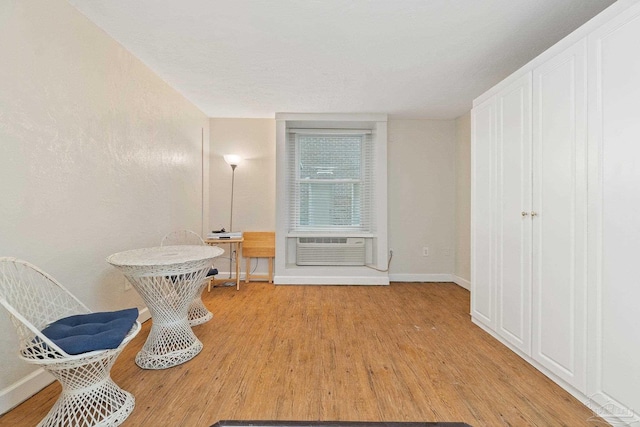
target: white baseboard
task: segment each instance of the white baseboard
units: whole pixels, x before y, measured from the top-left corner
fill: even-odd
[[[395,282],[452,282],[452,274],[390,274],[389,277],[390,281]]]
[[[344,277],[308,276],[275,276],[274,283],[280,285],[320,285],[324,284],[329,285],[386,285],[390,282],[453,282],[465,289],[470,290],[470,282],[456,275],[448,274],[390,274],[388,280],[383,277],[376,278],[374,277]]]
[[[389,285],[389,278],[385,276],[378,277],[356,276],[284,276],[274,276],[274,283],[277,285]]]
[[[0,414],[4,414],[29,398],[56,380],[55,378],[43,369],[39,368],[8,387],[0,391]]]
[[[139,313],[138,320],[140,323],[143,323],[150,319],[151,317],[149,310],[147,307],[142,308],[144,309],[139,309]]]
[[[215,280],[228,279],[230,275],[228,271],[219,271],[218,275],[213,276],[217,279]],[[245,273],[241,271],[240,276],[240,281],[244,281],[245,277]],[[235,281],[235,272],[234,270],[231,274],[232,278],[228,280],[230,281]],[[252,274],[263,274],[261,271],[257,270]],[[265,276],[269,272],[264,272]]]
[[[470,291],[471,289],[471,285],[469,281],[458,276],[454,275],[452,275],[452,281],[461,287],[465,289]]]
[[[50,384],[55,381],[55,378],[41,368],[37,369],[19,380],[13,384],[0,391],[0,415],[5,413],[34,395]],[[139,309],[138,321],[142,323],[150,319],[151,315],[147,307],[142,308],[144,309]]]

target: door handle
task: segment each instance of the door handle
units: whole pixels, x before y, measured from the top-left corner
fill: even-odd
[[[522,211],[521,214],[522,217],[525,217],[529,215],[528,212]]]
[[[531,213],[532,218],[533,217],[534,217],[538,215],[537,212],[533,211]]]

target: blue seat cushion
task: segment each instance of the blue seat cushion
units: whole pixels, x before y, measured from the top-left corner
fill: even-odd
[[[99,312],[72,316],[60,319],[52,323],[42,330],[43,334],[68,354],[73,355],[99,350],[113,349],[119,346],[136,321],[138,314],[138,308],[128,309],[110,312]]]

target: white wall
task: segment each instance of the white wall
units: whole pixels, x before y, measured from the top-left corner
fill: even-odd
[[[390,280],[395,281],[450,281],[454,266],[456,244],[455,237],[456,216],[455,207],[455,161],[456,125],[454,120],[390,120],[388,128],[388,172],[389,246],[394,255],[390,270]],[[429,256],[423,256],[423,247],[429,247]]]
[[[391,280],[450,280],[455,270],[456,250],[465,244],[456,241],[456,218],[468,230],[469,224],[465,224],[463,218],[456,210],[456,194],[464,191],[456,186],[456,158],[463,156],[463,147],[457,152],[457,145],[463,146],[464,122],[462,117],[459,121],[423,120],[389,120],[388,125],[388,175],[389,247],[395,251],[391,269]],[[211,174],[211,205],[209,222],[211,229],[228,228],[231,178],[231,170],[221,157],[225,154],[241,154],[246,160],[236,170],[234,210],[234,228],[238,230],[275,230],[275,119],[233,119],[211,118]],[[229,263],[220,261],[215,264],[223,273],[228,271]],[[429,257],[422,257],[422,248],[426,244],[430,249]],[[267,268],[265,263],[258,266],[259,270]],[[445,248],[449,248],[449,255],[445,255]],[[469,170],[460,174],[468,176]],[[465,185],[459,180],[458,187]],[[470,145],[466,141],[467,153]]]
[[[224,154],[239,154],[244,160],[235,170],[233,224],[234,231],[275,231],[275,145],[275,119],[235,119],[213,118],[210,122],[210,199],[209,230],[224,228],[229,231],[231,179],[231,168],[223,159]],[[230,269],[228,261],[219,260],[215,264],[222,275]],[[263,259],[258,261],[256,273],[261,274],[267,271],[267,261]],[[244,272],[244,263],[240,266]]]
[[[470,177],[471,137],[471,117],[470,112],[455,120],[456,130],[455,163],[456,167],[456,242],[454,276],[454,280],[460,285],[470,290],[470,190],[471,182]]]
[[[94,310],[115,309],[135,305],[142,309],[142,302],[134,291],[124,291],[123,276],[104,260],[110,253],[133,248],[157,245],[166,232],[179,228],[202,230],[203,204],[207,209],[208,179],[208,162],[202,162],[202,132],[208,141],[208,118],[119,45],[63,0],[3,0],[0,4],[0,223],[0,256],[15,256],[32,262],[51,274]],[[36,383],[27,377],[37,371],[17,358],[15,332],[4,311],[0,309],[0,412],[4,412],[23,398],[22,394]]]

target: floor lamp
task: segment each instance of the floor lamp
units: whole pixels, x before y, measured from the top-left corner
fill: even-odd
[[[224,160],[231,166],[232,170],[231,192],[230,211],[230,219],[229,232],[233,232],[233,212],[234,192],[234,188],[235,170],[242,160],[242,158],[238,155],[228,154],[230,155],[224,155]],[[232,262],[233,256],[230,256],[229,261],[229,278],[233,277],[232,276]],[[231,253],[233,254],[233,248]]]

